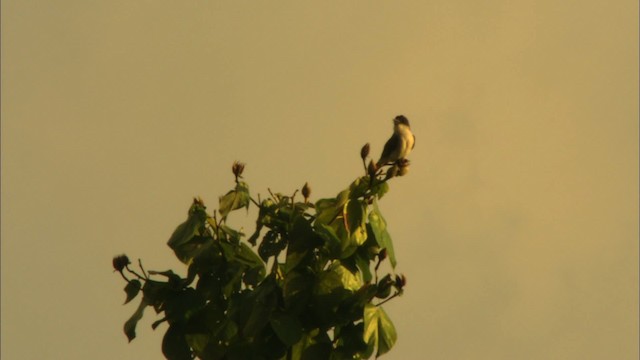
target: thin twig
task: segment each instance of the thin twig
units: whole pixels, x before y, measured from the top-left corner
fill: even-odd
[[[259,202],[258,202],[254,199],[252,198],[254,197],[249,197],[252,203],[253,202],[259,209],[261,206]]]
[[[133,274],[137,277],[142,280],[146,280],[144,279],[146,278],[140,275],[136,272],[130,269],[128,265],[127,264],[126,268],[129,272]]]
[[[279,202],[278,196],[277,198],[276,195],[274,195],[270,188],[267,188],[267,189],[271,196],[274,201]]]
[[[118,271],[122,276],[125,280],[125,281],[130,282],[130,280],[126,277],[122,271]]]

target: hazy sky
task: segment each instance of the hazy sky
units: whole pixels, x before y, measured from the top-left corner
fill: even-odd
[[[247,162],[245,175],[255,195],[271,189],[289,194],[309,181],[315,198],[333,196],[361,173],[359,148],[369,141],[376,156],[392,130],[391,118],[402,113],[409,118],[417,138],[410,175],[392,181],[390,194],[380,203],[395,243],[399,269],[409,277],[405,295],[385,306],[397,327],[400,341],[386,359],[638,359],[638,1],[479,1],[437,0],[415,1],[168,1],[2,0],[1,357],[5,359],[159,359],[164,326],[152,332],[153,311],[147,311],[134,341],[128,345],[121,327],[137,305],[122,306],[124,282],[111,269],[111,256],[124,252],[150,269],[186,271],[165,244],[174,227],[184,220],[193,195],[200,195],[212,210],[233,183],[230,166],[235,159]],[[250,232],[253,219],[239,211],[230,221]]]

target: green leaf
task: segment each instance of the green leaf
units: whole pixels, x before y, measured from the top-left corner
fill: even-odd
[[[387,193],[389,189],[389,184],[385,181],[381,182],[380,182],[373,186],[372,191],[375,195],[376,194],[378,199],[380,199]]]
[[[259,267],[264,267],[264,264],[258,255],[247,245],[243,243],[236,245],[221,241],[220,244],[223,251],[224,256],[228,262],[238,262],[250,268]]]
[[[239,250],[236,254],[236,259],[240,262],[246,265],[250,268],[254,268],[258,267],[262,269],[261,274],[261,279],[263,278],[265,273],[264,264],[258,255],[247,245],[243,243],[240,243]]]
[[[291,360],[325,360],[329,358],[332,347],[331,345],[331,341],[327,333],[317,328],[303,334],[302,338],[291,348]]]
[[[285,272],[289,272],[301,264],[304,260],[309,258],[308,255],[312,249],[321,244],[321,240],[316,236],[308,220],[301,216],[299,216],[294,221],[292,229],[289,235],[289,243],[287,248]]]
[[[124,331],[127,337],[130,343],[136,336],[136,327],[139,320],[143,317],[144,309],[148,304],[145,298],[143,298],[134,314],[125,322],[124,327]]]
[[[337,289],[344,289],[352,292],[357,290],[363,285],[359,272],[352,272],[338,261],[334,261],[334,263],[326,270],[320,273],[315,291],[320,295],[332,293]]]
[[[170,325],[171,324],[187,320],[191,315],[204,306],[205,300],[194,288],[187,288],[182,290],[169,292],[166,297],[164,303],[164,311]]]
[[[148,305],[153,306],[157,313],[158,312],[162,311],[167,294],[170,290],[169,283],[165,282],[161,282],[152,280],[147,280],[144,285],[142,289],[144,299]]]
[[[372,274],[370,268],[370,264],[368,259],[358,252],[354,256],[356,265],[361,272],[363,277],[363,281],[366,283],[370,282],[372,278]]]
[[[391,237],[387,230],[387,224],[385,220],[379,210],[376,199],[373,203],[373,209],[369,215],[369,224],[373,233],[378,244],[382,248],[386,248],[389,259],[393,268],[395,268],[396,264],[397,264],[394,251]]]
[[[287,346],[291,346],[297,343],[300,339],[302,335],[302,327],[298,319],[292,316],[285,313],[274,313],[272,317],[270,322],[273,329],[280,340]]]
[[[207,217],[204,206],[194,203],[190,209],[188,217],[186,221],[178,226],[173,233],[167,243],[170,248],[173,249],[176,255],[181,262],[188,264],[195,255],[196,257],[200,247],[208,238],[198,236],[200,229],[204,227]]]
[[[189,347],[193,349],[196,354],[202,354],[206,348],[210,341],[211,336],[209,334],[195,333],[190,334],[185,334],[185,339]]]
[[[352,240],[359,246],[365,242],[367,238],[365,218],[365,214],[366,210],[364,205],[359,200],[349,200],[345,206],[343,211],[343,215],[345,220],[345,226]]]
[[[180,323],[176,323],[169,326],[169,327],[163,338],[162,345],[162,352],[168,360],[191,360],[192,356],[191,351],[187,343],[184,331],[184,324]]]
[[[342,221],[336,225],[336,234],[340,240],[340,259],[344,259],[350,257],[358,248],[358,244],[348,231]]]
[[[141,283],[139,280],[135,279],[127,283],[127,284],[124,289],[124,290],[126,294],[126,299],[124,303],[125,304],[129,303],[132,299],[136,297],[139,292],[141,288]]]
[[[253,337],[259,334],[269,321],[271,316],[277,305],[276,283],[273,277],[268,277],[258,286],[253,294],[254,300],[251,310],[243,331],[243,334],[249,337]]]
[[[316,213],[316,218],[315,223],[318,224],[328,225],[334,220],[338,213],[338,209],[336,209],[336,199],[332,198],[326,199],[321,199],[317,201],[315,205]]]
[[[369,347],[363,340],[364,325],[362,321],[357,324],[349,323],[346,325],[341,327],[337,327],[335,332],[338,340],[338,346],[335,353],[342,355],[340,356],[336,356],[336,359],[352,359],[356,358],[365,359],[369,357],[372,353],[366,354]],[[361,357],[353,357],[359,355]]]
[[[316,224],[315,228],[316,232],[324,241],[324,248],[328,254],[331,259],[339,259],[341,254],[341,241],[338,237],[334,229],[328,225],[322,224]]]
[[[350,195],[351,199],[356,199],[360,197],[364,196],[369,186],[369,181],[370,181],[368,176],[364,176],[356,179],[350,186]]]
[[[296,271],[292,271],[285,276],[283,287],[283,295],[286,309],[292,312],[297,313],[304,311],[308,302],[311,297],[313,284],[315,279],[312,275]]]
[[[377,350],[377,356],[387,353],[394,345],[397,339],[397,334],[394,326],[390,319],[382,307],[371,304],[367,304],[364,309],[364,330],[363,339],[367,344],[375,346]]]
[[[286,241],[281,237],[280,237],[276,231],[270,230],[265,235],[258,248],[258,253],[261,259],[266,262],[271,257],[276,256],[283,250],[287,247]]]
[[[240,231],[235,230],[226,225],[221,225],[220,228],[226,236],[226,237],[230,242],[234,243],[238,243],[240,240],[245,234]]]
[[[354,292],[358,290],[363,284],[363,282],[359,272],[357,270],[353,271],[348,268],[342,264],[338,265],[340,266],[336,266],[332,270],[340,276],[340,280],[343,288]]]
[[[250,201],[249,189],[247,184],[243,182],[238,182],[235,189],[230,191],[225,195],[219,198],[219,211],[223,218],[226,218],[229,213],[234,210],[244,207],[248,208]]]

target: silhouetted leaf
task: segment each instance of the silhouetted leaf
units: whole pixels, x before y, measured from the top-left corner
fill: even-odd
[[[186,341],[184,330],[184,325],[181,323],[177,323],[169,326],[169,328],[163,337],[162,346],[162,352],[168,360],[191,360],[192,356],[190,348]]]
[[[124,304],[126,304],[136,297],[136,296],[139,292],[141,288],[141,283],[139,280],[135,279],[127,283],[127,284],[124,289],[125,292],[127,296],[125,301]]]
[[[144,298],[143,298],[134,314],[125,322],[124,327],[124,331],[127,337],[130,343],[136,336],[136,327],[139,320],[143,317],[144,309],[148,304]]]

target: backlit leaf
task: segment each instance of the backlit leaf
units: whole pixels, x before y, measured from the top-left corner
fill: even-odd
[[[229,213],[234,210],[244,207],[248,208],[250,201],[249,189],[247,184],[243,182],[239,182],[234,190],[229,191],[227,194],[219,198],[219,211],[223,218],[226,218]]]
[[[199,231],[205,224],[207,217],[204,206],[194,203],[189,211],[188,217],[186,221],[178,226],[173,233],[167,243],[170,248],[173,249],[178,259],[184,263],[189,263],[192,258],[198,253],[197,249],[205,242],[207,238],[195,236],[199,235]]]
[[[369,222],[372,231],[379,246],[383,248],[387,249],[387,253],[392,266],[394,269],[397,264],[394,251],[391,237],[387,230],[387,224],[385,220],[379,210],[376,199],[373,203],[373,209],[369,215]]]
[[[397,334],[393,324],[383,308],[369,303],[364,307],[364,330],[363,339],[367,344],[375,346],[377,349],[377,357],[389,351],[394,345],[397,339]]]

